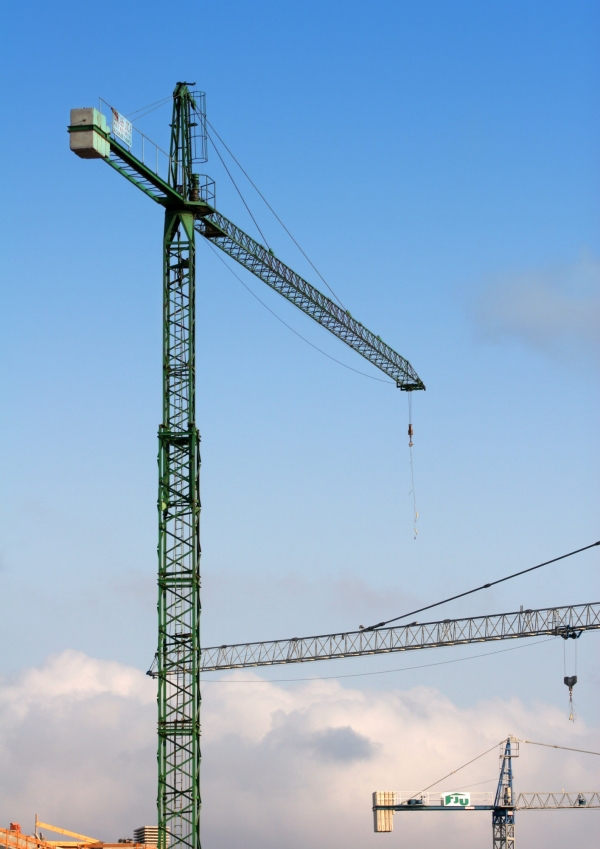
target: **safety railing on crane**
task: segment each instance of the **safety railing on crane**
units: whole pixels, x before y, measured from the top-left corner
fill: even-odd
[[[126,147],[131,154],[163,181],[168,182],[171,163],[171,156],[160,147],[106,101],[99,98],[99,111],[104,115],[110,131],[111,138],[121,145]]]

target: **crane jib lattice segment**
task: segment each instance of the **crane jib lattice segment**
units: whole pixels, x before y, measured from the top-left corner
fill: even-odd
[[[252,273],[270,286],[390,377],[404,391],[424,390],[425,386],[408,361],[401,356],[349,314],[278,259],[273,253],[253,239],[219,213],[214,212],[197,220],[196,229],[206,238]]]
[[[393,797],[392,803],[374,805],[373,810],[400,812],[411,812],[439,810],[448,812],[478,810],[491,810],[504,808],[512,810],[543,810],[600,809],[600,792],[596,791],[525,792],[517,794],[513,805],[494,805],[493,794],[489,792],[470,793],[469,805],[449,807],[441,804],[441,796],[439,792],[420,793],[417,800],[419,804],[414,805],[415,795],[405,791],[388,791],[386,795]]]
[[[545,635],[561,635],[574,632],[600,629],[600,602],[573,606],[501,614],[454,620],[449,620],[319,636],[213,647],[202,649],[202,671],[252,667],[359,656]]]

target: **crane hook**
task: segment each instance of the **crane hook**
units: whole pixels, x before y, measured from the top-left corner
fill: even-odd
[[[573,688],[577,682],[577,674],[572,676],[564,676],[564,684],[568,687],[569,691],[569,705],[570,711],[569,716],[569,720],[573,722],[575,721],[575,711],[573,701]]]

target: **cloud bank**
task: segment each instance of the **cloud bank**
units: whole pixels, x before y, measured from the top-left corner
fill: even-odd
[[[600,260],[585,251],[575,263],[494,278],[481,291],[475,309],[475,319],[479,332],[489,340],[516,339],[546,351],[559,351],[573,347],[600,353]]]
[[[414,814],[396,815],[394,835],[373,834],[370,795],[374,789],[418,790],[484,751],[509,733],[526,738],[600,750],[600,729],[568,725],[564,713],[542,704],[527,708],[518,699],[492,700],[465,709],[454,704],[435,689],[421,687],[380,691],[347,688],[335,681],[313,681],[291,687],[262,681],[258,674],[235,672],[227,680],[234,683],[205,683],[203,718],[203,842],[206,847],[237,846],[252,849],[319,847],[330,849],[381,849],[398,842],[418,849],[432,846],[465,847],[490,844],[490,815]],[[135,826],[155,823],[155,684],[140,671],[69,650],[0,684],[0,825],[16,819],[30,832],[35,812],[46,820],[107,841],[130,835]],[[599,759],[522,745],[520,759],[515,763],[517,790],[600,789]],[[600,811],[523,813],[518,818],[519,842],[533,849],[569,842],[581,849],[595,847]],[[477,784],[473,789],[493,789],[499,765],[495,751],[456,776],[435,787],[441,791]]]

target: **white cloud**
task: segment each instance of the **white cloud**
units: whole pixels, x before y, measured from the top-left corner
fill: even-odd
[[[79,652],[69,651],[48,660],[43,667],[25,670],[17,676],[0,684],[0,822],[19,821],[26,832],[32,830],[35,812],[43,819],[101,839],[108,829],[114,837],[114,825],[129,823],[131,807],[141,816],[154,818],[155,778],[154,730],[155,726],[155,692],[153,682],[142,673],[114,662],[94,660]]]
[[[574,263],[493,278],[481,292],[475,307],[475,317],[478,328],[487,339],[515,338],[545,350],[560,349],[573,345],[597,350],[600,343],[600,260],[585,251]]]
[[[394,835],[374,835],[369,798],[374,789],[418,790],[491,746],[511,732],[525,738],[600,750],[600,730],[586,727],[583,721],[571,726],[562,712],[542,704],[528,708],[517,699],[489,701],[461,709],[433,688],[383,691],[350,689],[335,681],[313,681],[290,688],[273,683],[205,683],[203,717],[203,825],[205,845],[295,849],[308,845],[330,849],[385,849],[386,845],[473,847],[491,842],[490,814],[397,814]],[[155,822],[155,684],[141,672],[119,664],[95,660],[75,652],[67,652],[0,684],[0,823],[17,819],[30,831],[34,815],[106,840],[129,835],[135,826]],[[517,788],[536,790],[600,788],[598,759],[524,745],[516,765]],[[533,849],[568,841],[580,849],[595,847],[600,811],[524,814],[518,817],[519,841]],[[441,791],[497,777],[498,760],[494,752],[436,788]],[[228,681],[262,681],[256,673],[235,672]],[[478,789],[493,789],[493,782]]]

